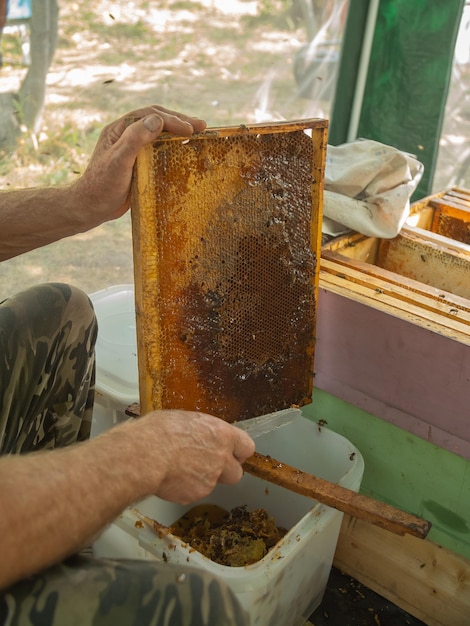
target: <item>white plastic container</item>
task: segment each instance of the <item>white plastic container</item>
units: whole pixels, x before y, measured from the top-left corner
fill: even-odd
[[[232,589],[250,615],[252,626],[267,626],[273,624],[285,626],[296,626],[303,623],[321,602],[331,568],[343,514],[283,488],[245,474],[240,482],[233,486],[219,485],[212,494],[202,502],[216,504],[228,510],[236,506],[247,505],[249,511],[263,506],[278,524],[288,529],[287,534],[260,562],[244,567],[230,567],[217,564],[190,548],[173,535],[159,536],[140,519],[139,512],[165,525],[170,525],[192,507],[173,504],[155,497],[150,497],[124,512],[101,536],[94,545],[95,556],[106,557],[141,558],[197,566],[223,578]],[[308,420],[296,408],[244,421],[239,425],[255,437],[257,451],[309,472],[357,491],[361,483],[364,465],[361,454],[347,439]]]
[[[93,436],[128,418],[125,413],[126,408],[131,404],[139,401],[137,352],[134,289],[133,285],[117,285],[94,293],[90,295],[98,321],[98,336],[96,344],[96,393],[91,436]]]
[[[340,512],[246,474],[236,486],[219,485],[204,502],[216,504],[228,510],[246,504],[249,510],[263,507],[273,516],[277,524],[288,529],[288,533],[260,562],[240,568],[222,566],[193,551],[173,535],[161,537],[143,523],[139,514],[143,514],[169,526],[197,503],[184,507],[151,496],[132,509],[127,509],[94,543],[95,556],[150,559],[197,566],[223,578],[230,586],[250,615],[252,626],[266,626],[270,625],[295,626],[302,624],[321,602],[329,575],[338,538],[342,517]],[[127,418],[125,408],[138,400],[138,378],[134,294],[133,285],[119,285],[91,294],[98,320],[96,397],[92,430],[92,436]],[[363,472],[363,459],[357,449],[345,438],[304,418],[299,410],[291,409],[241,422],[240,426],[256,438],[257,451],[354,490],[359,490]]]

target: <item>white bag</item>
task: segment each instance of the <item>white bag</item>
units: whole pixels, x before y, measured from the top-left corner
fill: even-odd
[[[336,236],[350,230],[380,238],[391,238],[397,235],[409,214],[411,196],[422,177],[424,166],[415,158],[393,147],[371,140],[359,140],[338,146],[328,145],[326,163],[325,180],[323,233]]]

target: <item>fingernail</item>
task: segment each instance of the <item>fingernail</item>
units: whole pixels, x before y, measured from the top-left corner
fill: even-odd
[[[146,117],[143,121],[144,125],[150,133],[154,133],[162,129],[163,121],[157,114],[153,114]]]

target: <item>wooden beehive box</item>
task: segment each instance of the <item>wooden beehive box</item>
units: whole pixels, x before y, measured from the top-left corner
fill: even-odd
[[[391,239],[382,239],[355,234],[339,238],[324,246],[323,252],[324,258],[333,258],[335,254],[355,261],[368,263],[372,266],[385,270],[466,299],[470,299],[470,283],[468,279],[470,268],[470,192],[462,190],[450,190],[427,198],[414,204],[407,222],[398,235]]]
[[[407,318],[465,343],[470,343],[470,216],[470,192],[462,189],[451,189],[425,198],[413,204],[407,222],[398,235],[392,239],[381,239],[353,233],[335,238],[322,247],[322,283],[337,292],[345,290],[354,298]]]
[[[189,139],[167,135],[139,153],[135,170],[132,211],[140,401],[142,412],[161,407],[206,411],[231,422],[310,402],[312,389],[316,303],[321,237],[321,214],[327,127],[325,119],[270,124],[210,129]]]

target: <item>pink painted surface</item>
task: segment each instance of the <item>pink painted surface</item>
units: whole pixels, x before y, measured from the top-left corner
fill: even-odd
[[[364,410],[470,460],[470,347],[405,321],[320,288],[317,319],[315,358],[315,386]]]

